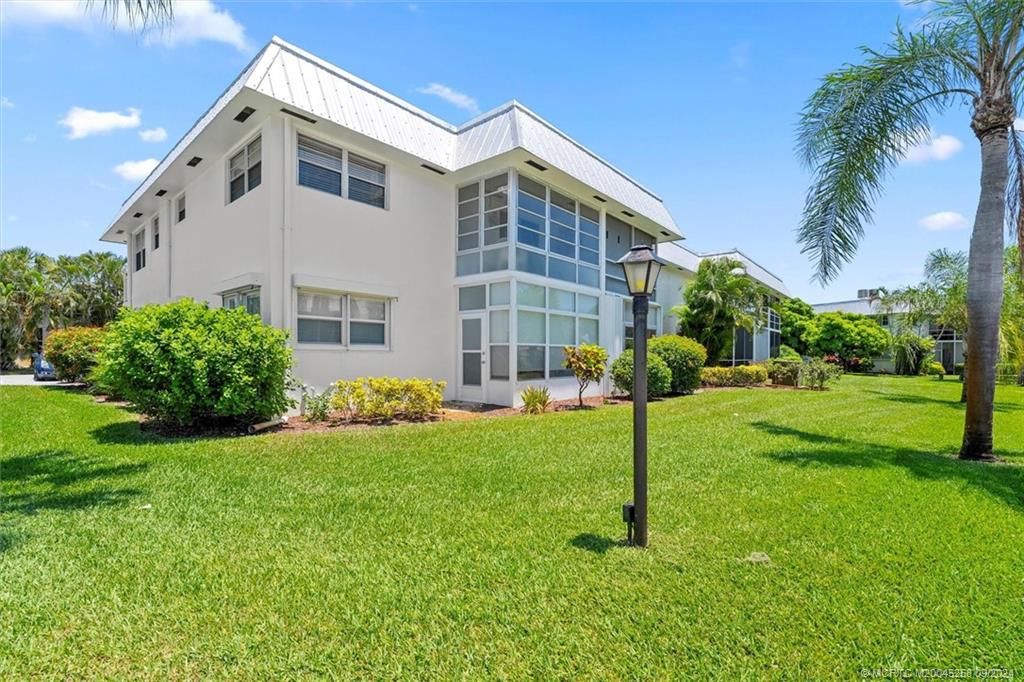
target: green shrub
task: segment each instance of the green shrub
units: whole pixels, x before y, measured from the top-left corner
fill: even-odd
[[[768,377],[767,369],[762,365],[739,365],[731,367],[705,367],[701,374],[701,381],[703,385],[712,386],[747,386],[767,383]]]
[[[941,363],[937,362],[930,362],[927,367],[927,374],[933,376],[938,376],[940,379],[944,379],[946,372],[944,367]]]
[[[334,386],[328,386],[321,394],[316,394],[315,391],[303,389],[303,415],[306,420],[310,422],[322,422],[328,419],[332,410],[333,404],[333,395],[335,391]]]
[[[110,325],[99,354],[95,375],[97,381],[132,403],[141,411],[158,421],[182,425],[190,425],[212,419],[229,419],[241,422],[263,421],[281,414],[294,404],[287,394],[292,356],[283,331],[263,324],[259,318],[240,309],[211,309],[204,303],[183,299],[174,303],[147,306],[134,310],[124,310],[116,321]]]
[[[928,359],[933,356],[935,342],[932,338],[918,336],[910,332],[903,332],[893,337],[890,349],[891,357],[897,374],[906,375],[916,375],[923,374],[927,369]]]
[[[807,321],[804,337],[808,345],[808,354],[816,356],[835,356],[848,370],[860,369],[864,361],[876,356],[882,355],[891,344],[891,335],[872,318],[867,316],[853,313],[831,312],[817,315]]]
[[[785,359],[781,357],[770,359],[764,362],[763,365],[771,382],[776,385],[798,386],[801,368],[803,364],[798,355],[796,359]]]
[[[827,362],[819,358],[815,358],[802,365],[800,377],[800,385],[808,387],[816,390],[824,390],[828,384],[839,380],[843,373],[842,367],[836,364]]]
[[[423,419],[441,412],[446,381],[436,382],[430,379],[402,379],[391,377],[369,377],[349,381],[339,380],[333,386],[331,404],[334,409],[340,411],[349,419],[357,418],[374,421],[389,420],[399,416],[409,419]]]
[[[540,414],[546,411],[550,404],[550,397],[549,390],[545,387],[531,386],[522,391],[521,395],[524,404],[523,407],[524,412],[528,414]]]
[[[567,346],[563,348],[565,359],[565,365],[575,376],[579,384],[579,406],[583,408],[583,394],[587,386],[592,382],[600,381],[606,372],[607,352],[602,346],[590,344],[582,344],[577,347]]]
[[[47,335],[43,356],[53,365],[58,379],[65,381],[81,381],[89,378],[96,363],[99,351],[106,333],[105,327],[69,327],[64,329],[53,330]]]
[[[670,391],[672,383],[672,373],[665,361],[659,356],[648,352],[647,361],[647,389],[648,397],[655,397],[664,395]],[[620,391],[632,397],[633,385],[633,350],[626,350],[612,363],[611,374],[614,385]]]
[[[667,335],[650,339],[648,347],[650,352],[665,361],[672,374],[671,389],[672,393],[682,394],[691,393],[700,386],[700,373],[707,359],[707,352],[701,344],[693,339],[676,335]]]
[[[777,359],[784,360],[791,360],[802,361],[802,357],[798,352],[788,345],[782,344],[779,349],[779,355]]]

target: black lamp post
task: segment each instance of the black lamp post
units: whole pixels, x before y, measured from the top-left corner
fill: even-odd
[[[629,292],[633,298],[634,333],[633,402],[633,470],[634,500],[623,507],[623,515],[630,543],[645,548],[648,542],[647,510],[647,318],[649,307],[649,298],[653,294],[658,276],[664,262],[656,256],[651,246],[639,245],[633,247],[618,263],[622,264]]]

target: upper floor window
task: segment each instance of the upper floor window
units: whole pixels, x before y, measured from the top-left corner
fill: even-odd
[[[298,184],[343,197],[343,189],[347,183],[347,199],[383,208],[386,206],[386,168],[383,164],[352,153],[346,153],[341,149],[300,134],[298,138]]]
[[[458,205],[457,214],[457,244],[456,275],[465,275],[502,270],[508,268],[508,173],[504,172],[459,188],[457,194]]]
[[[160,239],[159,226],[159,217],[155,216],[152,221],[151,225],[152,239],[152,247],[154,251],[158,249],[160,244],[159,237]]]
[[[249,314],[260,315],[260,287],[247,287],[222,294],[222,306],[227,309],[244,308]]]
[[[383,208],[385,204],[385,166],[379,163],[354,154],[348,153],[348,198],[352,200]]]
[[[133,234],[134,264],[134,270],[138,271],[145,267],[146,263],[145,232],[144,228]]]
[[[261,184],[261,138],[257,136],[229,159],[229,203],[234,201]]]
[[[176,204],[176,210],[177,222],[181,222],[185,220],[186,216],[186,196],[183,194],[178,197]]]
[[[605,272],[605,289],[610,292],[628,295],[628,289],[622,267],[617,261],[627,253],[632,246],[643,244],[655,247],[655,239],[646,233],[633,227],[614,216],[608,215],[606,219]]]

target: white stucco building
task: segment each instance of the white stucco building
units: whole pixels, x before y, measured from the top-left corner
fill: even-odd
[[[187,297],[229,307],[242,306],[290,333],[299,379],[320,389],[339,378],[380,375],[429,377],[448,382],[447,398],[513,405],[526,385],[545,382],[555,398],[574,396],[576,382],[561,366],[561,347],[586,342],[602,343],[615,357],[626,343],[628,308],[621,271],[613,263],[635,243],[655,244],[674,265],[666,269],[653,310],[655,331],[671,331],[661,313],[679,301],[679,288],[701,257],[679,246],[662,247],[683,237],[660,198],[514,100],[456,127],[300,49],[274,37],[126,201],[101,239],[128,245],[127,304],[133,307]]]

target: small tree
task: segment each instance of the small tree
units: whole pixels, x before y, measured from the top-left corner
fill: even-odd
[[[606,365],[608,357],[607,352],[602,346],[591,344],[582,344],[577,347],[565,346],[563,350],[565,357],[565,366],[574,374],[579,384],[579,406],[583,408],[583,393],[590,383],[600,381],[606,372]]]

